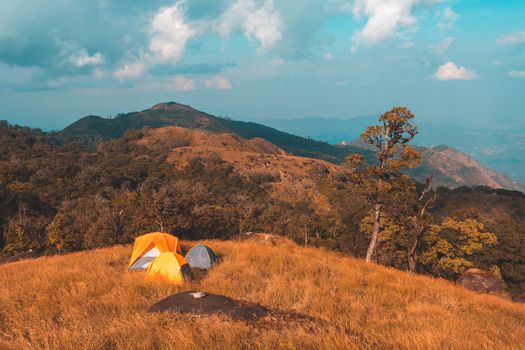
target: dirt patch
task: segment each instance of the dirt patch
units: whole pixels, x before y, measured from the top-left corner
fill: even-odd
[[[223,295],[212,294],[197,292],[185,292],[174,294],[156,303],[149,308],[148,312],[177,312],[185,314],[198,315],[224,315],[236,320],[252,322],[262,320],[267,323],[274,321],[285,321],[291,323],[295,321],[313,321],[314,319],[308,316],[293,312],[287,312],[279,310],[273,310],[265,307],[260,304],[230,298]],[[199,294],[204,295],[199,298]]]
[[[190,314],[199,314],[203,315],[222,314],[230,317],[234,319],[249,321],[254,321],[272,314],[270,310],[259,304],[239,300],[235,300],[225,296],[204,293],[204,296],[199,298],[193,297],[197,292],[184,292],[169,296],[150,307],[149,312],[176,312]]]

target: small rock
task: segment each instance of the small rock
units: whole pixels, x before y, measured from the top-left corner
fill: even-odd
[[[206,296],[206,294],[202,292],[193,292],[195,293],[190,293],[191,296],[195,299],[199,299],[205,296]]]

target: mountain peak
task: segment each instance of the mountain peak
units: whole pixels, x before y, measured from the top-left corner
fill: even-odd
[[[168,102],[163,102],[155,104],[155,105],[148,109],[148,110],[152,110],[156,111],[159,110],[165,110],[184,109],[191,109],[191,106],[178,103],[176,102],[170,101]]]
[[[454,148],[447,145],[442,144],[437,146],[431,147],[431,148],[436,151],[439,152],[448,150],[452,150],[458,152],[458,153],[462,151],[460,151],[455,149]]]

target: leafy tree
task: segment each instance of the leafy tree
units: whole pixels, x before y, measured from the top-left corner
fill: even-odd
[[[69,215],[60,212],[55,215],[52,222],[47,225],[46,230],[47,246],[52,249],[55,250],[59,253],[78,250],[82,247],[83,238],[81,232],[75,228],[75,219]]]
[[[414,183],[402,170],[419,165],[420,155],[407,144],[414,138],[418,131],[416,126],[410,124],[414,116],[407,107],[394,107],[393,109],[381,115],[379,119],[380,125],[369,126],[361,136],[361,140],[375,149],[376,153],[376,162],[372,164],[365,163],[364,158],[361,154],[354,154],[347,157],[346,165],[352,169],[352,177],[361,187],[373,212],[373,225],[370,242],[367,250],[366,261],[372,262],[377,249],[381,218],[385,206],[389,202],[394,202],[402,193],[415,189]]]
[[[4,227],[3,238],[5,242],[3,249],[4,253],[14,254],[30,250],[36,250],[40,251],[43,247],[43,227],[46,221],[46,218],[42,216],[34,216],[30,218],[22,215],[18,215],[15,217],[10,219]]]
[[[234,199],[237,204],[238,208],[238,220],[239,234],[248,232],[253,231],[257,224],[258,217],[263,209],[262,205],[251,196],[245,193],[241,193],[236,195]]]
[[[474,219],[465,219],[445,218],[441,224],[437,224],[431,225],[427,233],[423,238],[423,243],[424,247],[420,261],[427,271],[435,275],[452,278],[460,274],[467,269],[474,266],[473,260],[476,254],[480,254],[489,246],[496,244],[497,240],[493,233],[486,231],[483,224]]]

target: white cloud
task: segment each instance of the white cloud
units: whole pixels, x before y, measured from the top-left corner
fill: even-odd
[[[412,11],[416,6],[427,4],[432,4],[440,0],[356,0],[354,5],[353,12],[355,18],[359,19],[364,16],[368,18],[367,22],[363,29],[354,34],[353,39],[353,45],[352,49],[355,50],[363,44],[368,45],[372,45],[395,36],[399,28],[411,30],[416,30],[417,19],[413,16]]]
[[[339,86],[345,86],[349,83],[346,81],[336,81],[336,85]]]
[[[439,67],[433,77],[434,79],[439,80],[472,80],[477,78],[477,74],[473,71],[469,70],[464,67],[458,66],[453,62],[450,61]]]
[[[446,37],[442,39],[438,44],[430,46],[431,50],[437,54],[443,54],[455,41],[456,40],[452,37]]]
[[[334,56],[332,54],[328,52],[329,53],[327,53],[324,55],[325,59],[330,61],[334,60]]]
[[[215,76],[205,80],[205,85],[207,88],[211,88],[221,90],[228,90],[232,88],[232,84],[230,80],[222,76]]]
[[[510,46],[525,43],[525,31],[519,31],[521,32],[516,32],[502,36],[496,40],[497,44],[503,46]]]
[[[118,69],[114,72],[114,76],[118,79],[133,79],[137,78],[142,75],[146,68],[145,64],[141,62],[134,62],[136,63],[125,64],[122,68]]]
[[[279,13],[274,7],[273,0],[232,0],[230,5],[219,17],[212,19],[195,20],[191,21],[186,18],[185,9],[186,1],[177,1],[174,6],[160,8],[154,15],[150,26],[148,48],[135,55],[140,58],[136,61],[128,61],[125,65],[114,72],[114,76],[120,79],[134,79],[139,77],[151,66],[158,64],[177,64],[184,55],[188,42],[192,39],[205,34],[218,33],[223,37],[229,36],[236,31],[241,31],[249,40],[257,40],[260,44],[257,52],[263,52],[274,46],[282,37],[283,24]]]
[[[71,66],[79,68],[87,66],[96,66],[101,65],[105,63],[105,58],[102,53],[98,52],[94,53],[93,55],[89,55],[87,49],[82,47],[74,40],[70,41],[64,41],[55,38],[55,44],[58,49],[57,54],[55,58],[55,64],[60,67],[67,66]]]
[[[174,89],[178,91],[192,91],[196,89],[197,88],[194,80],[190,78],[187,78],[182,76],[178,76],[173,79],[173,80],[172,84],[171,84]]]
[[[273,0],[265,0],[263,4],[259,6],[257,1],[253,0],[236,0],[223,14],[219,20],[217,27],[219,34],[224,37],[228,36],[235,30],[242,30],[245,36],[251,40],[255,39],[260,42],[259,52],[263,52],[271,48],[282,39],[283,23],[280,15],[274,6]]]
[[[438,28],[442,30],[452,29],[454,27],[454,23],[459,19],[459,15],[450,8],[452,7],[446,7],[443,11],[438,13],[438,14],[441,18],[439,22],[438,23]]]
[[[410,41],[406,41],[399,46],[404,49],[409,49],[413,47],[414,47],[414,43]]]
[[[154,55],[153,59],[165,63],[176,63],[180,60],[184,53],[187,42],[198,33],[185,19],[184,11],[178,2],[175,6],[161,8],[154,17],[151,26],[151,34],[149,44],[149,48]]]
[[[149,66],[160,63],[176,64],[183,56],[187,42],[198,34],[198,31],[186,21],[184,11],[180,1],[173,6],[160,8],[155,14],[151,23],[149,31],[150,36],[149,41],[149,52],[141,52],[139,60],[127,64],[115,71],[114,76],[119,79],[135,79],[139,77],[146,71]]]
[[[103,55],[99,52],[96,53],[90,56],[85,48],[83,48],[69,57],[71,64],[77,67],[92,66],[100,65],[104,63],[105,59]]]
[[[513,70],[515,71],[511,71],[507,74],[511,77],[516,78],[525,78],[525,71],[517,71]]]

